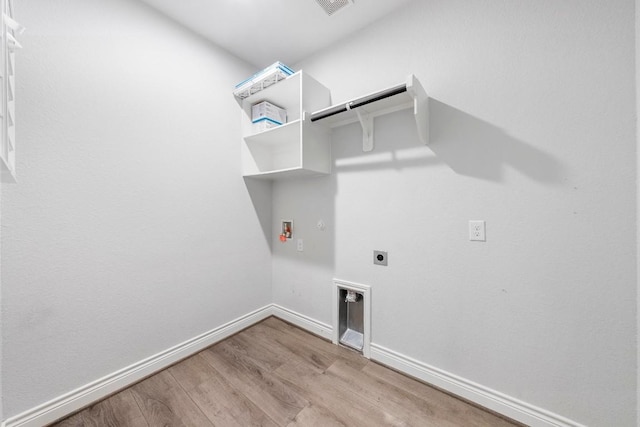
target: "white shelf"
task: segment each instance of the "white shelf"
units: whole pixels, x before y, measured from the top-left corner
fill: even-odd
[[[290,140],[300,136],[300,124],[301,120],[296,120],[261,132],[248,135],[244,138],[247,144],[259,144],[267,146],[271,145],[275,146],[279,144],[284,140]]]
[[[328,174],[325,172],[318,172],[307,169],[304,169],[300,167],[293,167],[295,168],[281,169],[276,169],[264,172],[256,173],[248,175],[243,175],[246,177],[268,180],[279,180],[301,178],[323,176]]]
[[[412,107],[419,137],[424,144],[429,144],[428,125],[429,116],[428,111],[428,97],[423,87],[414,75],[409,75],[404,83],[351,100],[318,110],[311,114],[311,121],[315,123],[322,123],[331,128],[337,127],[356,122],[360,122],[363,129],[363,151],[369,151],[373,150],[373,118]]]
[[[242,113],[242,158],[243,176],[264,179],[275,179],[307,176],[330,173],[330,134],[310,124],[304,113],[328,106],[330,102],[330,94],[328,89],[306,74],[300,71],[241,101]],[[255,134],[251,116],[251,106],[263,101],[268,101],[287,110],[287,123]]]

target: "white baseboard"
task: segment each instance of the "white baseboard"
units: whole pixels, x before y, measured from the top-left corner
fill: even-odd
[[[272,314],[281,319],[328,340],[331,341],[333,328],[331,326],[301,314],[285,308],[276,304],[272,304]]]
[[[137,382],[238,332],[273,315],[330,341],[333,331],[331,326],[278,305],[272,304],[257,310],[203,334],[104,377],[50,401],[8,419],[2,423],[2,427],[39,427],[56,421]],[[583,425],[563,417],[439,369],[371,342],[370,347],[371,359],[508,417],[534,427],[584,427]]]
[[[458,396],[510,418],[533,427],[585,427],[583,425],[556,414],[519,400],[455,375],[431,366],[376,344],[371,343],[371,359]]]
[[[581,424],[499,392],[431,366],[371,342],[370,347],[370,358],[405,374],[418,379],[474,403],[532,427],[586,427]],[[280,306],[273,304],[273,315],[310,332],[330,340],[333,336],[332,327],[316,320]]]
[[[264,307],[159,353],[104,377],[9,419],[2,423],[2,427],[42,427],[81,409],[139,381],[152,374],[159,371],[216,343],[272,315],[272,305]]]

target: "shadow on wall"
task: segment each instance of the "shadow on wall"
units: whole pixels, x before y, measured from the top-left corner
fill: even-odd
[[[334,128],[332,132],[332,141],[333,169],[334,173],[360,172],[390,169],[399,170],[406,168],[418,168],[443,164],[432,152],[419,142],[414,120],[410,109],[400,111],[377,117],[374,121],[374,149],[370,152],[363,152],[363,144],[362,131],[359,123],[354,123],[344,126]]]
[[[430,99],[430,144],[427,148],[419,141],[413,117],[409,109],[377,117],[375,121],[374,151],[362,152],[362,132],[359,124],[355,123],[332,129],[333,173],[329,176],[281,182],[277,209],[272,209],[272,182],[246,178],[245,183],[253,204],[265,238],[273,250],[277,240],[279,221],[273,214],[285,218],[306,218],[308,223],[298,220],[295,226],[309,238],[317,233],[316,223],[322,216],[328,224],[334,225],[334,219],[327,206],[333,206],[336,193],[338,174],[345,173],[448,166],[457,174],[501,183],[506,168],[511,167],[533,180],[544,184],[555,185],[562,182],[563,167],[558,160],[532,145],[512,137],[496,126],[434,99]],[[281,255],[311,262],[327,263],[328,258],[321,251],[332,251],[334,236],[328,237],[328,233],[321,233],[316,237],[317,247],[310,246],[305,252],[318,251],[312,256],[308,253],[304,257],[293,248],[284,249],[283,245],[277,244],[277,252]]]
[[[502,181],[505,167],[510,166],[535,181],[548,184],[561,183],[562,165],[552,156],[529,144],[512,137],[499,128],[491,124],[434,99],[430,99],[430,128],[431,148],[439,160],[445,163],[458,174],[498,182]]]
[[[363,153],[361,146],[361,132],[358,124],[353,124],[348,129],[334,130],[344,142],[335,146],[334,153],[334,172],[348,172],[433,166],[446,164],[457,174],[498,182],[502,181],[505,168],[512,167],[532,179],[541,183],[554,184],[561,182],[562,165],[550,155],[527,143],[519,140],[509,135],[501,129],[489,123],[434,99],[430,99],[430,144],[427,150],[421,150],[422,145],[418,140],[417,134],[410,109],[375,118],[375,149],[369,153]]]
[[[259,180],[250,178],[243,178],[249,195],[253,205],[265,239],[267,242],[270,249],[272,248],[271,231],[272,193],[272,182]]]

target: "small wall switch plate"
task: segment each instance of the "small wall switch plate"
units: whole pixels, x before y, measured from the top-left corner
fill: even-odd
[[[469,241],[486,241],[485,222],[484,220],[469,220]]]
[[[373,255],[373,263],[376,265],[387,266],[388,264],[388,257],[387,252],[383,251],[374,250]]]
[[[299,239],[301,238],[297,239],[297,251],[302,252],[304,251],[304,246],[303,239]]]

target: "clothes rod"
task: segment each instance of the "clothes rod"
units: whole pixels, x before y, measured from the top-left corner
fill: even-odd
[[[428,96],[415,75],[410,74],[403,83],[390,88],[369,94],[316,111],[308,115],[309,122],[319,122],[324,119],[321,123],[332,128],[355,122],[359,122],[362,127],[363,151],[367,152],[373,150],[374,134],[374,118],[408,108],[412,108],[419,139],[425,144],[429,143],[428,127],[429,128]]]
[[[334,106],[312,114],[310,118],[311,122],[313,122],[327,118],[374,102],[396,95],[407,92],[407,84],[406,83],[360,98],[348,102],[344,104]]]

